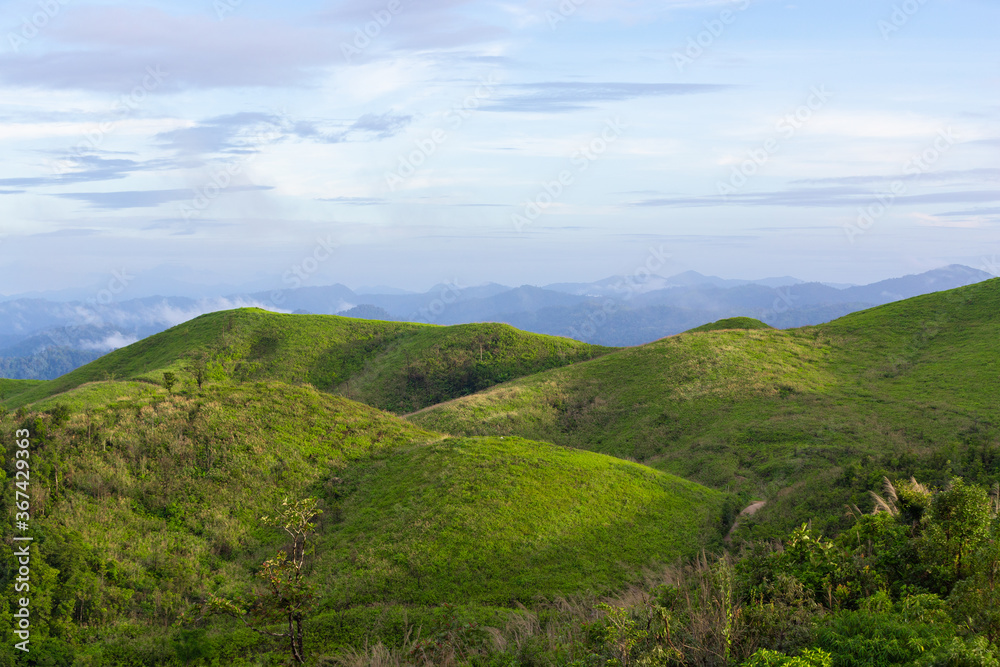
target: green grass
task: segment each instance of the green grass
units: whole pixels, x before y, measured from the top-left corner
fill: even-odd
[[[193,383],[192,360],[200,355],[206,360],[209,383],[232,383],[271,380],[310,385],[388,410],[408,412],[489,387],[503,381],[597,356],[609,350],[564,338],[526,333],[503,324],[475,324],[446,327],[406,323],[374,321],[321,315],[281,315],[253,308],[207,314],[118,350],[53,381],[26,388],[3,400],[7,407],[19,407],[94,381],[139,380],[161,385],[164,372],[172,372],[189,388]]]
[[[746,329],[744,330],[759,329],[772,329],[769,325],[756,319],[747,317],[734,317],[720,320],[697,327],[689,330],[684,333],[694,333],[723,330]]]
[[[40,385],[44,385],[44,381],[36,380],[19,380],[0,378],[0,402],[14,398],[23,393]]]
[[[515,438],[459,438],[403,450],[349,469],[344,480],[343,523],[327,534],[320,550],[329,555],[322,564],[327,590],[359,602],[401,602],[427,604],[461,601],[489,604],[529,603],[533,598],[586,591],[609,592],[629,581],[641,567],[693,554],[711,531],[707,529],[722,494],[644,466],[601,455]]]
[[[411,416],[413,423],[455,435],[515,435],[637,459],[644,463],[717,488],[741,489],[773,500],[754,521],[780,520],[783,528],[811,518],[821,525],[840,522],[836,509],[848,501],[868,503],[863,492],[879,486],[882,473],[917,474],[930,483],[943,483],[952,473],[978,476],[987,482],[1000,478],[1000,364],[995,345],[1000,336],[1000,279],[929,295],[856,313],[826,325],[785,331],[762,329],[687,333],[585,362],[520,379]]]
[[[414,605],[416,619],[427,604],[458,603],[510,608],[513,603],[583,591],[608,592],[636,577],[643,566],[693,553],[717,527],[721,494],[645,467],[597,454],[518,439],[493,438],[449,440],[385,412],[305,386],[274,382],[211,385],[199,393],[171,394],[146,382],[88,383],[33,406],[57,414],[59,405],[70,409],[65,422],[56,424],[46,413],[8,414],[0,420],[0,440],[11,444],[15,428],[31,428],[32,525],[37,551],[32,560],[39,641],[73,641],[77,650],[138,651],[134,633],[176,636],[170,625],[211,593],[241,597],[251,590],[260,563],[285,544],[281,532],[261,526],[260,516],[273,513],[283,498],[320,497],[322,509],[312,578],[320,585],[319,608],[368,617],[366,605]],[[212,630],[217,646],[262,651],[260,640],[223,621]],[[13,502],[13,456],[5,456],[5,498]],[[149,656],[171,655],[168,641],[148,646]],[[342,618],[334,643],[356,632],[344,630]]]

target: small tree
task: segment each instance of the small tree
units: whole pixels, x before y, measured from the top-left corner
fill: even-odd
[[[176,375],[172,372],[163,372],[163,386],[167,389],[168,393],[172,393],[172,389],[176,383]]]
[[[202,389],[204,383],[207,377],[207,359],[204,352],[200,352],[192,355],[191,360],[187,365],[186,370],[191,373],[197,384],[199,390]]]
[[[287,640],[293,659],[300,664],[305,664],[303,620],[314,599],[313,587],[307,583],[303,569],[306,555],[312,551],[307,549],[308,536],[316,530],[312,519],[323,512],[317,508],[317,498],[308,498],[290,503],[286,498],[282,503],[282,510],[274,517],[261,517],[262,523],[283,529],[292,539],[290,554],[282,549],[272,558],[265,561],[258,575],[265,583],[265,591],[259,594],[253,603],[245,607],[233,601],[212,595],[208,604],[208,613],[222,613],[239,619],[249,628],[259,634]],[[284,628],[281,632],[274,632],[263,628],[280,623]]]
[[[944,591],[950,590],[951,584],[967,575],[969,557],[979,549],[988,537],[993,505],[986,489],[974,484],[968,485],[960,478],[954,478],[946,489],[935,494],[930,506],[931,522],[922,536],[921,552],[926,562],[937,569],[938,582],[945,584]]]

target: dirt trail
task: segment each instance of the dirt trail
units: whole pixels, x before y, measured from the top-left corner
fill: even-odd
[[[740,513],[724,539],[727,543],[731,542],[731,537],[733,533],[739,525],[741,517],[748,516],[752,516],[761,508],[766,505],[766,501],[762,500],[760,501],[756,501],[751,504],[742,510]]]

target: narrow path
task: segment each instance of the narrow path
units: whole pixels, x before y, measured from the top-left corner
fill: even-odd
[[[755,501],[741,511],[737,518],[724,539],[727,543],[731,542],[731,537],[733,533],[739,525],[741,517],[748,516],[752,516],[761,508],[766,505],[766,501],[763,500],[759,501]]]

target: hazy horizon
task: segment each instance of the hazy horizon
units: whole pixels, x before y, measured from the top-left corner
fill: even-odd
[[[367,294],[380,295],[395,293],[416,295],[429,293],[444,287],[461,290],[496,285],[511,289],[526,287],[544,288],[564,284],[596,284],[604,281],[625,278],[631,281],[634,287],[642,287],[653,278],[669,279],[682,274],[696,273],[710,279],[755,282],[791,279],[799,283],[817,283],[842,288],[865,285],[920,274],[891,275],[868,282],[806,280],[799,276],[779,275],[746,276],[709,274],[691,269],[677,272],[646,273],[640,265],[637,274],[612,274],[590,279],[553,281],[545,283],[485,281],[474,283],[466,283],[453,278],[426,285],[404,287],[384,283],[350,284],[338,281],[328,282],[305,282],[298,287],[325,287],[344,286],[360,296]],[[108,304],[134,298],[161,297],[221,298],[254,292],[265,292],[293,288],[289,285],[273,288],[277,281],[264,279],[240,284],[219,283],[215,284],[186,283],[183,279],[165,286],[157,284],[155,277],[164,275],[155,271],[145,274],[132,274],[115,271],[109,281],[114,286]],[[67,301],[78,300],[105,301],[87,296],[100,291],[105,298],[109,291],[106,285],[95,284],[62,289],[13,293],[0,293],[0,299],[9,300],[25,297]],[[984,258],[983,265],[966,267],[999,277],[997,258]],[[930,270],[942,270],[949,267],[941,266]],[[790,282],[781,285],[791,285],[796,283]]]

